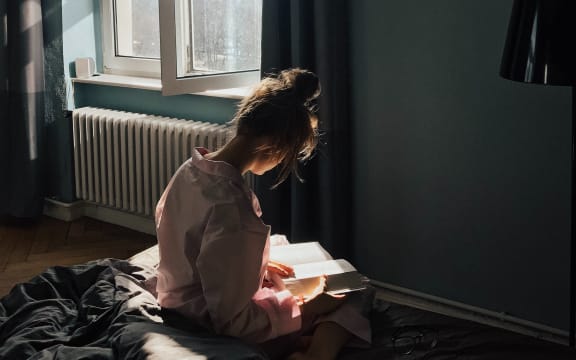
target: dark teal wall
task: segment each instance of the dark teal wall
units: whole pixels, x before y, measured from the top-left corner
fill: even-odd
[[[501,79],[498,72],[512,1],[409,0],[397,1],[356,0],[351,2],[353,87],[353,103],[355,170],[355,248],[360,269],[378,280],[564,329],[568,328],[570,169],[570,89],[520,84]]]
[[[196,95],[162,96],[159,91],[155,91],[118,87],[76,83],[74,87],[75,107],[91,106],[107,108],[187,119],[220,123],[224,123],[232,119],[236,108],[237,100]]]
[[[74,63],[75,59],[81,57],[90,57],[96,60],[100,72],[101,70],[101,46],[99,45],[101,41],[100,31],[99,0],[79,0],[69,1],[61,0],[62,4],[62,20],[63,42],[64,74],[67,86],[67,109],[74,109],[74,90],[70,78],[75,76]]]

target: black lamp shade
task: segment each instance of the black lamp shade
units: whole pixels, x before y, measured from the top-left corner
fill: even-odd
[[[500,74],[503,78],[521,82],[554,85],[576,85],[576,0],[515,0],[513,6],[501,65]]]

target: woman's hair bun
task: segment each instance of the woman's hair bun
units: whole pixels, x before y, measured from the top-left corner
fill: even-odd
[[[319,79],[313,72],[302,69],[295,68],[293,69],[285,70],[281,72],[280,76],[285,82],[287,86],[292,88],[292,92],[296,98],[304,103],[312,100],[319,96],[321,90],[320,87]]]

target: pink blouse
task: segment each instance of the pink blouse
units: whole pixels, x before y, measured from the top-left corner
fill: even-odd
[[[301,326],[300,310],[294,298],[288,290],[276,290],[262,286],[268,260],[270,241],[270,228],[260,220],[261,210],[256,196],[245,183],[239,171],[227,163],[205,159],[206,149],[198,148],[188,160],[178,169],[165,190],[156,208],[156,228],[160,254],[157,284],[158,302],[163,307],[173,309],[201,325],[212,329],[218,333],[238,337],[248,341],[258,343],[299,330]]]

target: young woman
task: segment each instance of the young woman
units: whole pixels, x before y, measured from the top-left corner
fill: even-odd
[[[190,159],[179,168],[165,190],[156,208],[156,224],[160,255],[157,285],[158,301],[162,307],[176,311],[197,324],[218,333],[238,337],[252,343],[265,343],[288,334],[302,334],[309,326],[315,332],[302,351],[291,354],[292,358],[330,359],[335,357],[339,350],[353,335],[368,342],[370,334],[366,319],[348,305],[344,299],[334,297],[322,292],[310,299],[299,301],[288,290],[284,290],[271,271],[267,271],[271,229],[260,220],[261,211],[256,197],[241,176],[249,171],[258,176],[278,166],[279,170],[278,184],[286,179],[292,171],[297,175],[298,161],[310,157],[317,143],[317,119],[308,104],[320,93],[319,81],[315,74],[302,69],[291,69],[274,76],[263,79],[253,92],[242,101],[233,122],[236,128],[236,136],[219,150],[211,153],[202,148],[197,148]]]

